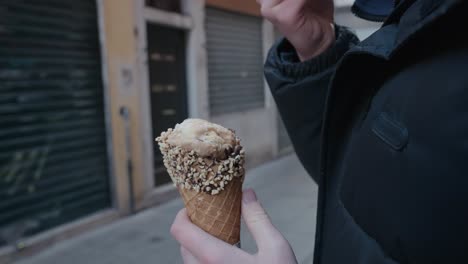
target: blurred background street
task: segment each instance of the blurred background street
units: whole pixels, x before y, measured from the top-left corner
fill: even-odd
[[[256,0],[1,0],[0,5],[0,263],[19,261],[23,263],[173,263],[178,257],[178,247],[168,234],[170,224],[182,204],[163,165],[161,154],[154,140],[162,131],[190,117],[206,119],[235,130],[247,153],[246,165],[249,173],[245,187],[254,187],[277,225],[291,242],[301,263],[312,260],[316,188],[294,156],[292,146],[263,76],[263,63],[270,48],[282,35],[261,16]],[[362,40],[380,26],[355,18],[350,11],[351,0],[335,0],[335,23],[350,26]],[[243,248],[253,252],[255,246],[243,229]]]

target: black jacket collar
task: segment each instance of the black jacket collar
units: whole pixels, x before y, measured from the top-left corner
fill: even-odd
[[[384,57],[389,57],[396,52],[410,39],[439,18],[443,16],[455,8],[461,3],[467,0],[405,0],[400,2],[386,20],[383,25],[380,34],[385,30],[385,34],[373,35],[354,48],[354,50],[362,50]]]
[[[421,0],[417,1],[411,0],[407,2],[415,2],[411,4],[405,3],[406,1],[402,2],[400,6],[405,10],[400,16],[396,16],[393,18],[389,17],[389,19],[395,19],[394,23],[398,23],[398,35],[396,41],[397,46],[403,43],[407,39],[417,32],[421,30],[442,16],[446,14],[458,4],[465,0]]]

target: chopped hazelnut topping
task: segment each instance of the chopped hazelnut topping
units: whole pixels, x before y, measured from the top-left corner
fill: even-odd
[[[200,157],[196,152],[192,150],[188,152],[176,146],[172,146],[166,142],[167,138],[173,130],[169,129],[168,131],[164,132],[156,139],[163,155],[163,160],[168,172],[172,179],[174,184],[180,188],[191,190],[198,192],[204,192],[211,195],[216,195],[225,189],[229,182],[238,177],[243,181],[244,171],[243,165],[245,158],[245,151],[240,145],[240,140],[236,139],[236,146],[227,148],[226,159],[219,160],[215,158]]]

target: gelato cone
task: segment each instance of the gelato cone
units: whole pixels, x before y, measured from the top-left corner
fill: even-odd
[[[237,244],[240,240],[240,217],[245,154],[239,140],[232,131],[221,126],[199,119],[187,119],[173,129],[169,129],[156,139],[163,155],[166,168],[184,201],[188,215],[192,222],[208,233],[230,244]]]

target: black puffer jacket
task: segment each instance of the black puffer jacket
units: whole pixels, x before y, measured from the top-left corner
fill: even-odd
[[[468,263],[468,40],[468,0],[407,0],[399,5],[380,30],[361,43],[346,29],[337,26],[337,43],[323,54],[309,61],[300,63],[290,44],[285,40],[280,41],[271,50],[266,63],[265,74],[296,151],[306,170],[319,184],[317,231],[314,263],[330,264],[431,263]]]

